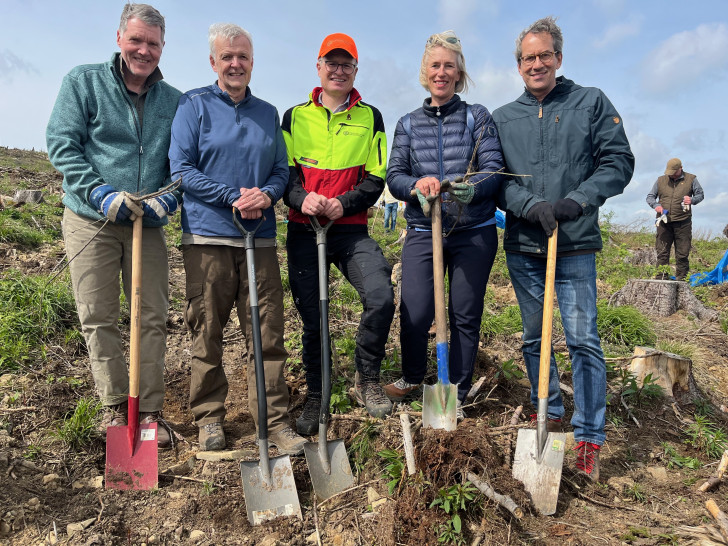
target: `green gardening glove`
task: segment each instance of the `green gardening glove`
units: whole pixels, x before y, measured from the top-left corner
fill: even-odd
[[[449,193],[461,204],[466,205],[470,203],[474,197],[475,189],[474,185],[467,182],[464,182],[462,177],[457,177],[450,185]]]
[[[424,215],[428,217],[431,215],[431,203],[437,199],[437,196],[426,196],[416,187],[416,195],[423,211]]]

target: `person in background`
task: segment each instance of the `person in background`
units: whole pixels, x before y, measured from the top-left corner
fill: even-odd
[[[355,386],[356,399],[374,417],[382,417],[391,411],[391,403],[385,395],[379,382],[380,369],[395,308],[390,266],[377,243],[367,233],[367,210],[378,201],[384,187],[387,147],[384,126],[380,111],[363,101],[354,84],[358,68],[358,52],[353,39],[346,34],[334,33],[324,39],[319,51],[316,66],[321,85],[313,90],[307,101],[288,110],[284,115],[282,126],[287,147],[290,175],[283,201],[290,207],[287,242],[289,278],[294,301],[303,321],[303,360],[308,390],[303,412],[296,422],[298,433],[312,436],[318,429],[322,393],[319,285],[316,237],[308,218],[315,216],[322,225],[334,222],[327,234],[327,261],[338,268],[359,294],[363,307],[356,339],[355,360],[356,369]]]
[[[381,203],[384,209],[384,227],[386,232],[391,232],[396,229],[397,215],[399,203],[399,200],[393,197],[388,187],[386,185],[385,187]]]
[[[695,175],[683,171],[682,162],[677,158],[673,158],[668,161],[664,174],[657,179],[646,198],[647,204],[657,212],[656,248],[657,252],[657,266],[668,266],[671,249],[674,244],[676,268],[676,280],[685,281],[689,268],[689,256],[692,239],[692,206],[701,202],[704,198],[704,192]],[[658,272],[656,278],[661,279],[670,278],[666,272]]]
[[[421,107],[400,119],[397,125],[387,175],[387,183],[394,197],[406,202],[407,234],[402,251],[401,333],[402,377],[384,388],[391,400],[399,401],[419,387],[426,374],[428,334],[435,312],[433,277],[432,227],[430,213],[433,198],[442,195],[443,239],[443,257],[449,280],[449,380],[458,385],[458,418],[464,417],[461,406],[470,387],[477,353],[486,286],[498,246],[495,215],[495,199],[501,187],[503,162],[496,127],[487,108],[478,104],[467,105],[457,93],[467,91],[468,79],[461,43],[453,31],[447,31],[430,36],[426,43],[420,70],[420,83],[430,94]]]
[[[203,450],[222,450],[226,444],[223,426],[228,385],[222,361],[223,331],[235,304],[241,329],[245,334],[247,354],[248,405],[257,428],[258,418],[252,327],[249,317],[249,290],[244,239],[232,221],[232,211],[237,208],[246,230],[253,230],[263,220],[255,235],[255,265],[261,322],[262,356],[265,373],[269,440],[281,453],[294,455],[302,453],[305,439],[297,435],[290,426],[288,416],[289,391],[283,375],[288,354],[284,345],[283,290],[276,248],[276,222],[274,206],[285,190],[288,173],[285,145],[276,108],[253,95],[249,86],[254,62],[252,37],[246,30],[232,23],[217,23],[209,28],[210,64],[218,79],[213,85],[191,90],[182,96],[173,124],[169,156],[173,175],[182,177],[184,200],[182,211],[182,246],[186,277],[187,306],[185,317],[192,339],[190,406],[199,430],[199,443]]]
[[[165,82],[158,66],[164,45],[165,18],[151,5],[127,3],[123,8],[117,34],[119,50],[108,62],[77,66],[65,76],[48,123],[46,135],[50,161],[63,175],[64,205],[63,232],[79,319],[88,350],[92,373],[104,410],[99,430],[105,435],[107,426],[127,426],[129,383],[123,341],[118,327],[120,310],[120,273],[127,301],[131,301],[132,219],[143,215],[140,385],[139,404],[141,424],[159,422],[157,440],[160,447],[170,446],[170,431],[162,419],[168,303],[168,257],[163,227],[178,207],[178,197],[173,191],[142,200],[137,197],[155,193],[171,183],[167,157],[172,119],[181,93]]]
[[[605,440],[606,366],[597,329],[596,253],[603,247],[598,220],[599,209],[609,197],[620,194],[632,179],[634,160],[619,114],[602,91],[592,87],[584,87],[556,74],[563,61],[563,35],[552,16],[535,22],[518,36],[515,53],[517,68],[525,84],[525,91],[520,97],[496,110],[493,115],[498,129],[508,172],[516,174],[505,181],[499,197],[499,207],[506,211],[504,246],[509,273],[519,304],[523,325],[522,350],[531,386],[531,401],[536,407],[546,269],[547,240],[558,226],[555,289],[571,361],[575,408],[571,421],[574,431],[577,471],[597,482],[599,478],[599,450]],[[547,430],[560,431],[564,410],[556,361],[551,354]]]

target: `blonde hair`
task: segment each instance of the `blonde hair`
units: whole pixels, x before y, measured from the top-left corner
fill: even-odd
[[[468,82],[473,83],[466,70],[465,65],[465,61],[460,41],[453,30],[447,30],[443,32],[434,34],[429,37],[426,44],[422,59],[419,77],[419,82],[424,88],[429,90],[427,78],[427,66],[429,54],[434,47],[442,47],[455,52],[457,60],[457,67],[460,73],[460,78],[455,87],[455,93],[467,92],[468,88]]]

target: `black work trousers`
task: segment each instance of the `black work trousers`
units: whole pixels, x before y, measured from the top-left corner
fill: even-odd
[[[377,243],[363,230],[359,232],[329,232],[327,236],[327,252],[326,275],[330,264],[335,265],[358,293],[363,306],[356,338],[355,365],[362,379],[368,381],[378,381],[381,363],[385,355],[385,348],[395,308],[390,266]],[[321,348],[319,294],[319,276],[316,237],[312,231],[289,230],[286,242],[290,285],[295,304],[303,321],[302,350],[309,395],[322,392],[321,365]]]
[[[692,222],[690,217],[688,219],[676,222],[662,222],[658,225],[656,239],[657,265],[668,265],[672,245],[675,249],[676,275],[676,280],[685,280],[689,269],[689,253],[691,248],[692,236]]]

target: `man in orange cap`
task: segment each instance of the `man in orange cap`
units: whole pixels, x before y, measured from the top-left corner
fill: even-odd
[[[327,234],[327,262],[336,266],[359,293],[363,308],[356,340],[355,359],[357,374],[355,382],[356,398],[373,417],[381,417],[390,412],[392,407],[379,382],[380,367],[395,307],[390,277],[391,269],[378,244],[367,234],[367,210],[376,203],[385,185],[387,144],[382,116],[377,109],[365,103],[353,85],[358,69],[358,53],[353,38],[337,32],[326,37],[321,45],[316,66],[321,85],[313,90],[308,101],[290,109],[283,116],[282,127],[288,155],[289,179],[283,202],[290,207],[287,240],[289,278],[294,301],[303,321],[303,360],[308,390],[303,412],[296,422],[299,434],[310,435],[317,433],[322,393],[320,319],[316,238],[308,218],[317,217],[321,225],[334,222]]]
[[[692,206],[701,202],[704,198],[703,190],[695,175],[683,171],[681,159],[673,158],[668,161],[664,175],[659,177],[648,194],[646,200],[648,204],[656,211],[658,220],[663,217],[665,221],[658,221],[656,238],[657,266],[668,266],[671,248],[674,243],[675,250],[676,272],[675,276],[677,280],[684,280],[689,270],[689,255],[692,238]],[[662,279],[670,278],[665,271],[660,271],[655,278]]]

